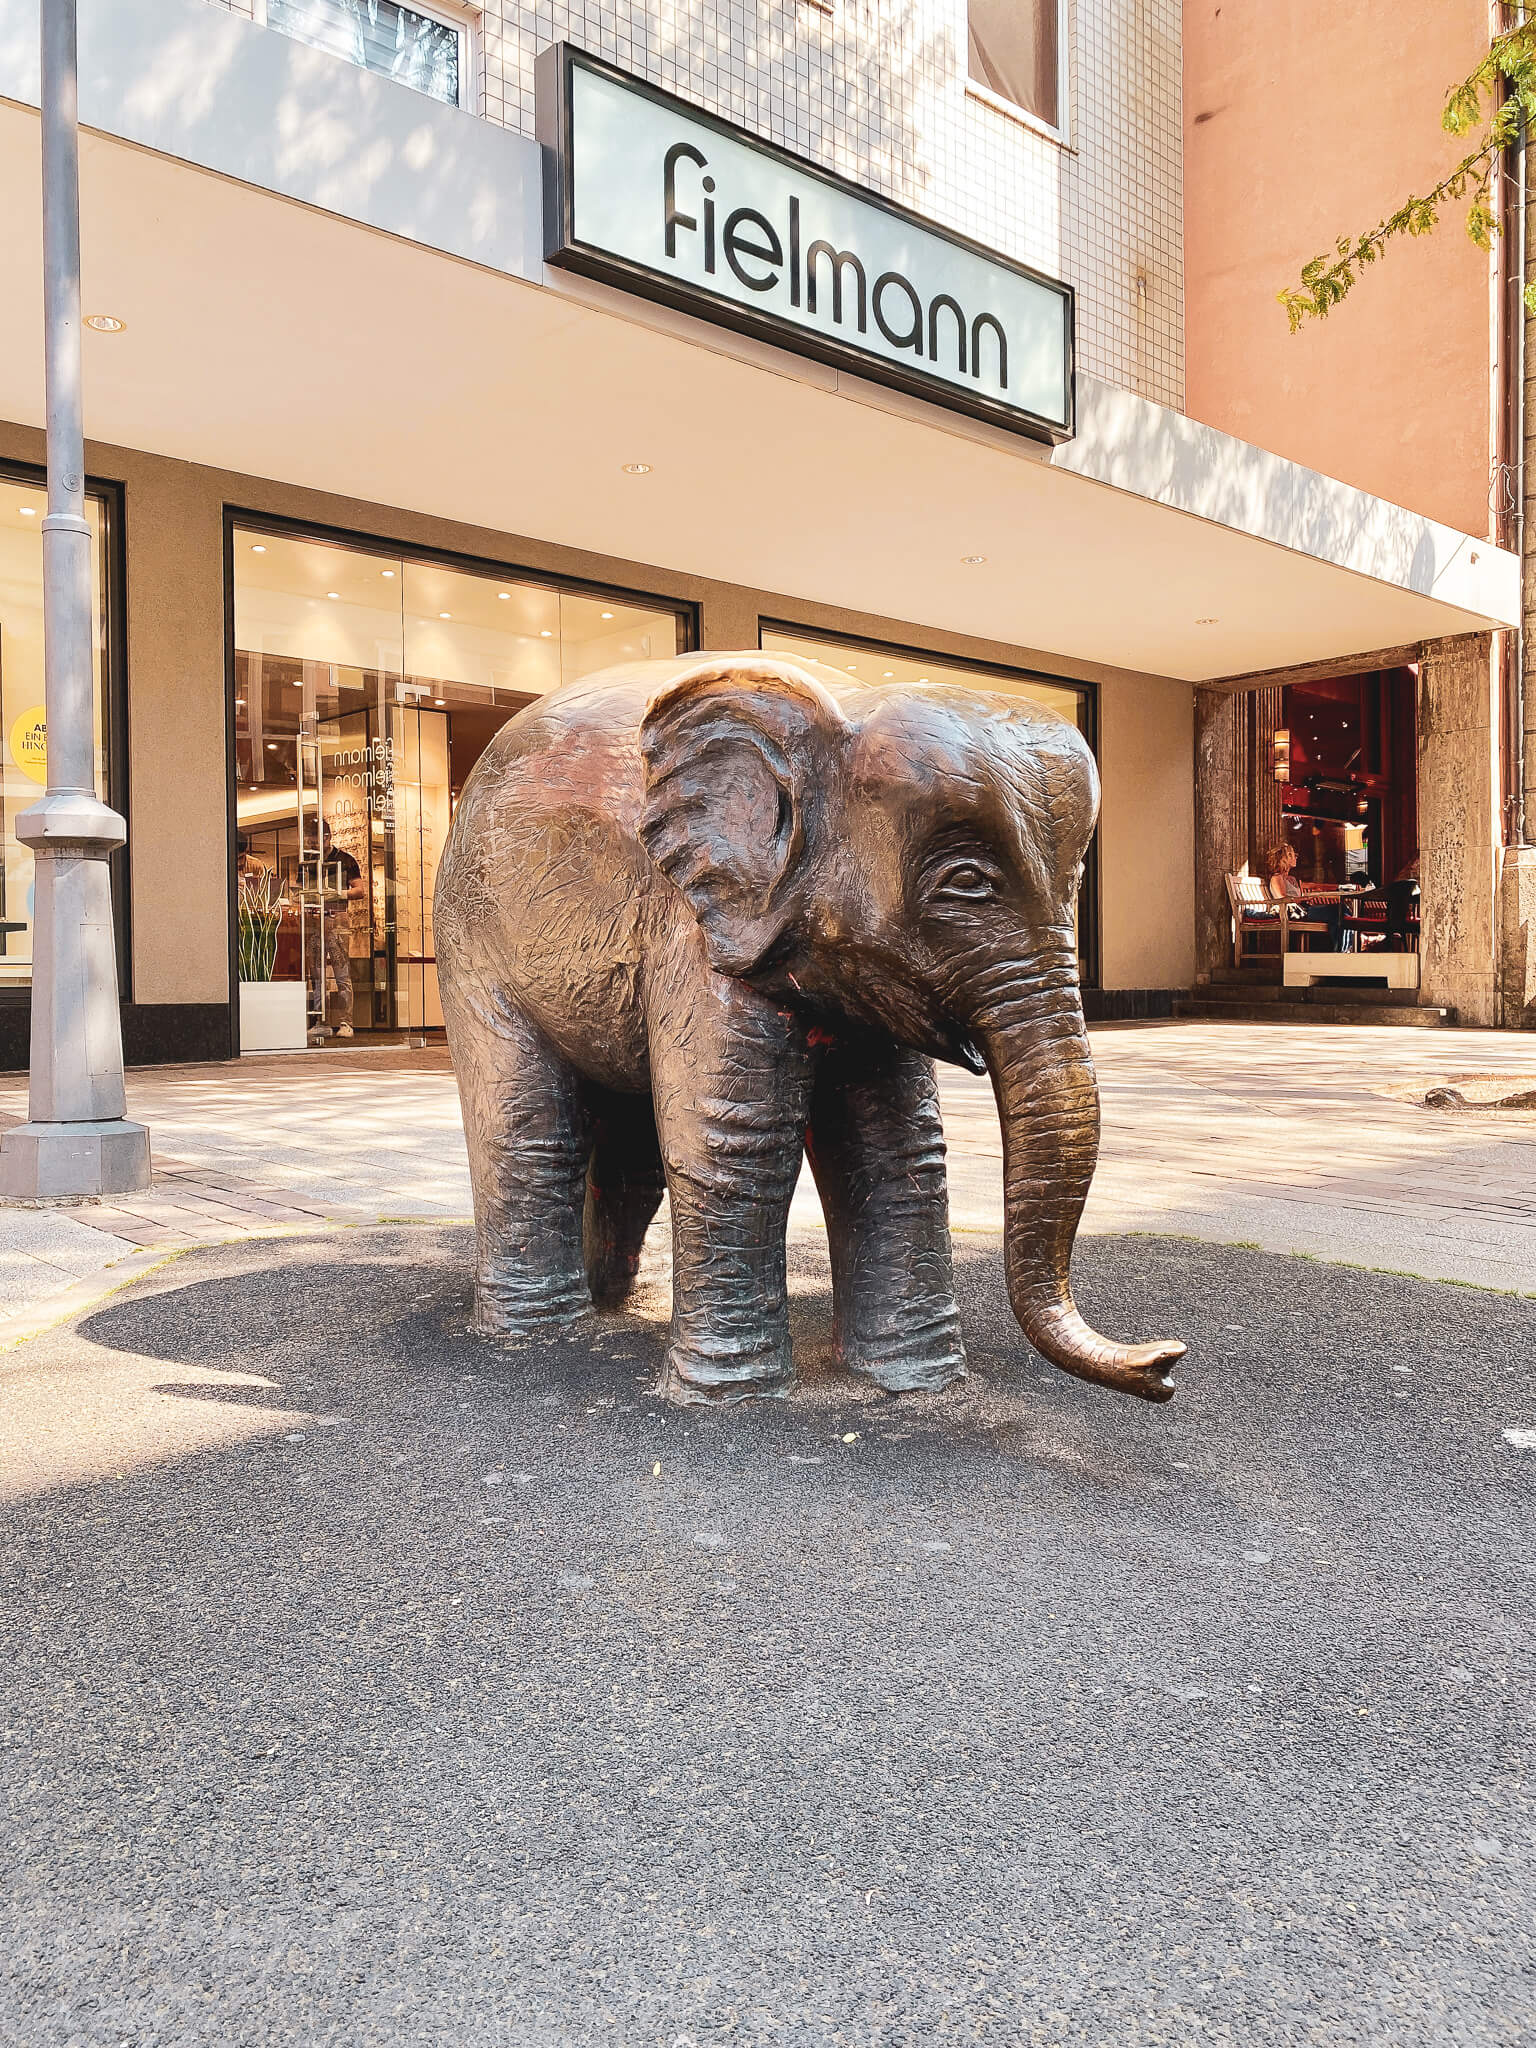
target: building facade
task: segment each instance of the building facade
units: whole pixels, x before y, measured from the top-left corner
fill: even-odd
[[[1392,755],[1391,707],[1444,687],[1518,618],[1518,560],[1456,501],[1430,504],[1286,441],[1283,419],[1243,420],[1211,379],[1208,313],[1186,313],[1181,10],[1169,0],[829,0],[470,7],[447,0],[80,0],[87,428],[100,586],[100,781],[131,830],[116,876],[129,1059],[219,1058],[266,1041],[240,986],[272,978],[339,1013],[320,920],[297,910],[322,823],[362,876],[344,915],[356,1031],[436,1028],[430,886],[458,788],[501,722],[552,684],[637,655],[760,645],[808,654],[864,681],[975,678],[1075,719],[1099,754],[1104,806],[1079,932],[1090,1015],[1165,1015],[1230,946],[1211,885],[1250,856],[1247,823],[1211,807],[1221,773],[1257,742],[1231,715],[1279,676],[1377,673],[1378,745]],[[0,229],[15,290],[0,308],[0,721],[3,738],[0,1060],[25,1061],[29,872],[10,825],[43,769],[36,528],[43,498],[35,6],[0,0],[0,165],[14,203]],[[1425,872],[1425,990],[1489,1023],[1456,930],[1435,925],[1451,870]],[[550,52],[564,45],[613,124],[592,147],[558,129]],[[592,242],[597,193],[620,237],[631,191],[658,223],[652,253]],[[667,177],[704,162],[758,197],[735,210]],[[1375,840],[1400,854],[1412,828],[1373,790]],[[796,243],[813,206],[839,224],[831,241]]]
[[[1212,0],[1188,0],[1183,25],[1189,412],[1196,417],[1508,550],[1526,553],[1528,324],[1518,298],[1526,248],[1522,164],[1504,165],[1494,191],[1504,230],[1490,256],[1471,244],[1453,205],[1434,236],[1397,242],[1328,318],[1290,334],[1274,298],[1308,260],[1436,185],[1466,147],[1438,125],[1445,92],[1487,52],[1492,17],[1484,0],[1369,0],[1342,10],[1313,0],[1282,0],[1256,35],[1251,19]],[[1340,832],[1350,810],[1369,805],[1392,868],[1422,856],[1422,1002],[1453,1008],[1462,1022],[1526,1027],[1536,1019],[1536,815],[1525,798],[1536,770],[1536,694],[1523,688],[1522,630],[1462,635],[1439,647],[1360,648],[1304,670],[1227,679],[1227,688],[1196,697],[1205,771],[1200,794],[1197,975],[1210,976],[1225,957],[1223,871],[1286,835],[1303,854]],[[1277,730],[1299,748],[1311,733],[1320,774],[1278,785],[1272,770]],[[1366,729],[1376,752],[1349,767]]]

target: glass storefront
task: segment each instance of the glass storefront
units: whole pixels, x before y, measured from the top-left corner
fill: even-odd
[[[43,637],[42,522],[46,509],[45,485],[0,474],[0,990],[30,986],[32,957],[33,859],[14,834],[17,816],[43,795],[47,779]],[[93,662],[97,795],[108,800],[104,678],[106,671],[107,592],[106,499],[88,490],[85,509],[92,536],[93,600]]]
[[[430,910],[438,863],[463,781],[498,729],[522,707],[559,684],[629,659],[674,655],[684,643],[681,613],[465,567],[253,528],[233,530],[236,825],[242,977],[305,982],[312,1030],[414,1030],[441,1026]]]
[[[1074,724],[1097,752],[1092,689],[1022,671],[994,669],[937,659],[921,651],[848,638],[822,635],[765,622],[760,629],[760,645],[766,650],[798,655],[839,670],[860,684],[953,685],[1027,698]],[[1097,986],[1097,832],[1085,862],[1077,910],[1078,950],[1083,986]]]

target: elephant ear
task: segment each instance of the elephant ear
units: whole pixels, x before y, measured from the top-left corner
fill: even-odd
[[[721,972],[743,977],[764,962],[797,915],[821,833],[821,814],[849,725],[832,695],[810,675],[791,663],[753,655],[733,658],[706,658],[658,691],[648,704],[639,734],[647,793],[637,829],[650,858],[687,899],[701,927],[710,963]]]

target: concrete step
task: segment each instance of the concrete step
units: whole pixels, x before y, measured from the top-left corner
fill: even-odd
[[[1213,979],[1212,983],[1201,989],[1199,999],[1223,1003],[1276,1002],[1293,998],[1301,991],[1283,989],[1277,980],[1233,982]]]
[[[1208,1000],[1211,990],[1201,996],[1174,1000],[1173,1015],[1179,1020],[1304,1025],[1383,1026],[1390,1025],[1429,1029],[1455,1024],[1455,1011],[1448,1008],[1397,1003],[1372,1003],[1319,1001],[1314,991],[1310,1001],[1265,1003],[1242,1000]]]
[[[1273,1003],[1287,1005],[1325,1004],[1330,1007],[1377,1007],[1398,1008],[1414,1006],[1411,994],[1402,990],[1374,986],[1341,978],[1337,982],[1324,985],[1285,986],[1275,983],[1237,984],[1215,980],[1198,990],[1190,999],[1226,1007],[1234,1004]]]
[[[1213,969],[1213,983],[1236,986],[1280,985],[1280,964],[1277,958],[1263,963],[1247,963],[1241,967],[1223,966]]]

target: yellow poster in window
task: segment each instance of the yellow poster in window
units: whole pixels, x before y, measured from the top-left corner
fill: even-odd
[[[45,786],[47,779],[47,762],[45,706],[35,705],[23,711],[12,723],[9,734],[9,750],[12,759],[30,779]]]

